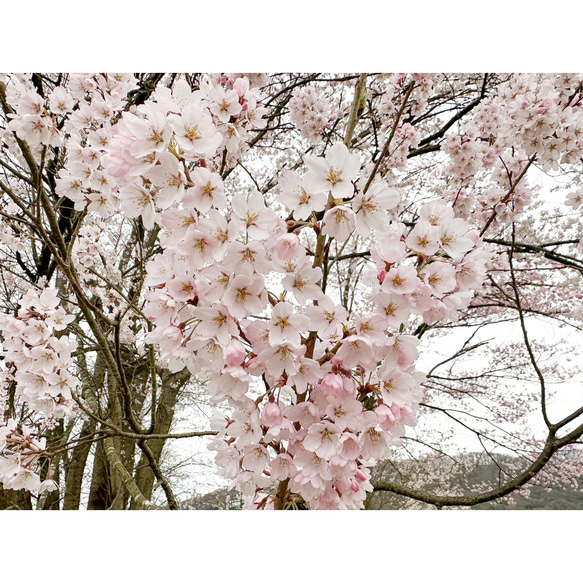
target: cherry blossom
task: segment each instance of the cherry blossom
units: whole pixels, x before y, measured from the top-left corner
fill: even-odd
[[[326,207],[327,195],[323,192],[313,192],[306,190],[305,181],[296,172],[290,171],[286,171],[279,177],[279,184],[281,192],[277,200],[285,205],[293,214],[296,219],[302,220],[306,220],[312,212],[317,212],[322,210]]]
[[[309,169],[304,179],[308,191],[317,193],[324,192],[330,192],[334,198],[348,198],[355,192],[352,183],[359,171],[361,162],[358,154],[351,154],[344,144],[339,143],[329,148],[324,159],[309,155],[304,162]]]

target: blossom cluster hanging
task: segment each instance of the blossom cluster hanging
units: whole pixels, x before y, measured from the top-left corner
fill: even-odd
[[[0,314],[0,330],[2,334],[4,363],[8,366],[3,382],[14,384],[14,397],[22,399],[30,410],[41,413],[50,427],[51,421],[74,416],[74,405],[71,391],[77,387],[79,380],[74,373],[72,354],[78,344],[66,335],[59,334],[74,320],[74,316],[66,313],[60,302],[55,288],[45,288],[40,294],[32,287],[21,300],[17,316]],[[38,461],[46,445],[46,439],[35,439],[26,426],[18,427],[14,419],[9,419],[5,425],[0,427],[0,482],[7,488],[25,488],[36,493],[56,488],[50,478],[42,482],[37,472]]]
[[[159,223],[163,251],[146,265],[147,302],[143,312],[155,326],[146,341],[155,344],[173,372],[187,367],[191,373],[205,375],[213,402],[228,404],[233,414],[215,418],[213,426],[220,434],[212,441],[221,471],[258,507],[274,505],[274,496],[268,492],[274,480],[289,483],[291,499],[298,494],[313,508],[360,508],[370,487],[368,467],[386,455],[389,446],[398,445],[405,425],[414,425],[422,378],[414,369],[417,339],[397,332],[411,314],[420,314],[429,324],[445,318],[455,318],[456,309],[466,305],[485,270],[485,258],[478,250],[470,254],[478,239],[464,219],[455,219],[451,207],[437,203],[423,208],[419,224],[406,236],[406,226],[390,216],[401,200],[400,190],[378,179],[367,187],[360,158],[341,143],[330,146],[324,156],[308,156],[304,161],[307,172],[286,171],[281,177],[279,200],[291,214],[287,220],[277,214],[258,191],[228,195],[216,165],[218,148],[229,148],[219,129],[243,111],[223,99],[224,109],[206,105],[200,95],[185,93],[123,115],[102,158],[104,169],[118,180],[120,208],[130,217],[141,216],[147,228]],[[350,317],[337,299],[322,292],[322,260],[308,254],[312,236],[345,242],[355,233],[364,236],[378,235],[371,249],[377,268],[369,272],[371,311]],[[277,285],[269,285],[271,275],[277,275]],[[321,220],[307,220],[322,213]]]

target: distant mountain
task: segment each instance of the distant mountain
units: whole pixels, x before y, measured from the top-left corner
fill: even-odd
[[[226,488],[222,488],[203,495],[196,495],[189,499],[179,503],[180,510],[240,510],[242,506],[242,502],[240,493],[234,490],[229,490]]]
[[[532,486],[529,499],[519,494],[513,494],[513,500],[517,503],[511,504],[505,501],[500,501],[481,504],[472,507],[473,510],[544,510],[583,510],[583,480],[579,479],[579,490],[571,489],[566,490],[558,488],[554,488],[548,491],[538,486]]]

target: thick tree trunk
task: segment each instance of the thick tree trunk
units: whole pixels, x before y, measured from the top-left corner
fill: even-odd
[[[63,510],[77,510],[79,509],[82,490],[83,476],[88,456],[92,445],[92,441],[87,441],[79,444],[73,450],[70,460],[66,462],[65,471],[65,493],[63,505]],[[90,435],[94,432],[96,425],[95,420],[91,420],[84,423],[80,436],[82,438]]]
[[[88,510],[124,509],[124,497],[121,479],[117,472],[111,468],[105,453],[103,441],[98,441],[96,447],[88,505]],[[107,419],[115,425],[120,428],[122,415],[119,394],[119,388],[109,373],[106,380],[109,398]],[[120,452],[120,438],[114,438],[115,449]]]
[[[97,445],[88,508],[92,509],[126,509],[129,502],[130,495],[124,487],[121,479],[117,472],[111,468],[106,456],[103,445],[100,441]],[[121,388],[117,384],[113,375],[108,374],[107,378],[109,401],[109,409],[108,420],[124,431],[134,432],[134,428],[128,422]],[[132,390],[131,399],[131,409],[135,418],[139,419],[145,398],[145,391],[137,389],[143,386],[147,378],[148,367],[141,364],[137,367],[124,363],[124,371],[128,384]],[[130,474],[134,472],[136,441],[133,439],[114,437],[114,445],[120,459]],[[129,359],[129,355],[121,355],[125,358]]]
[[[88,510],[108,510],[123,509],[123,493],[121,480],[119,476],[110,466],[105,453],[103,444],[101,441],[97,443],[88,506]]]
[[[162,385],[155,418],[154,433],[159,434],[168,433],[170,429],[174,415],[174,410],[180,388],[184,382],[179,383],[178,379],[168,379]],[[137,468],[135,476],[135,480],[140,490],[147,499],[151,499],[155,477],[147,458],[142,452]],[[158,464],[166,440],[162,439],[158,440],[148,440],[148,444],[155,460]],[[136,508],[133,502],[131,508]]]

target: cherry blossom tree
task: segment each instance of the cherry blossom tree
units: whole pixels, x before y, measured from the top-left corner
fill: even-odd
[[[49,509],[104,508],[178,508],[177,481],[168,456],[179,456],[183,440],[206,440],[219,476],[243,496],[245,509],[359,509],[370,506],[376,492],[387,491],[440,507],[470,506],[525,491],[534,483],[561,485],[578,477],[583,408],[577,354],[582,312],[578,307],[583,247],[580,243],[581,159],[583,152],[583,75],[463,74],[7,74],[0,77],[0,286],[2,355],[0,393],[0,504],[5,507]],[[388,479],[381,469],[404,456],[451,456],[462,429],[485,455],[513,453],[512,463],[500,468],[500,481],[472,491],[447,491],[447,480],[429,490],[417,479]],[[513,323],[519,337],[504,345],[495,332]],[[188,431],[176,430],[179,415],[186,419]]]

